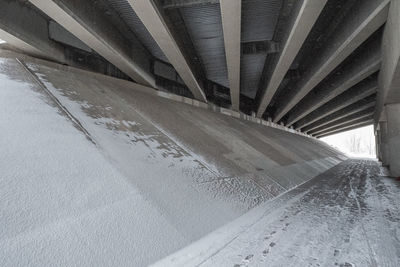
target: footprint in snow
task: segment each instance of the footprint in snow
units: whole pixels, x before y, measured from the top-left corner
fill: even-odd
[[[338,256],[340,254],[340,250],[336,249],[334,251],[334,256]]]
[[[251,254],[249,255],[247,255],[244,260],[246,261],[250,261],[253,257],[255,255]]]

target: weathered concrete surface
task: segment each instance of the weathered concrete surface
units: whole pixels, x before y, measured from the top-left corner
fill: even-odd
[[[379,122],[384,115],[385,110],[384,105],[389,104],[400,103],[400,33],[399,29],[400,19],[400,1],[391,1],[387,22],[385,26],[382,43],[382,66],[379,75],[379,81],[378,102],[375,117],[374,115],[375,125]]]
[[[77,121],[43,89],[32,78],[14,59],[8,60],[0,59],[0,148],[0,266],[142,266],[187,244],[190,240],[183,236],[160,210],[119,171],[97,146],[90,142]]]
[[[287,101],[280,106],[277,111],[273,120],[274,122],[278,122],[316,86],[324,79],[358,47],[371,35],[386,22],[390,1],[388,0],[368,0],[357,2],[359,4],[353,7],[353,11],[349,16],[345,18],[337,32],[328,42],[333,45],[327,46],[325,50],[316,58],[314,63],[304,74],[302,78],[293,90],[293,95],[289,97]]]
[[[318,1],[308,0],[297,2],[297,6],[290,24],[290,31],[288,31],[282,50],[273,62],[273,71],[270,75],[268,83],[266,87],[257,111],[257,117],[261,117],[270,103],[279,86],[301,48],[301,47],[319,16],[327,1],[325,0]]]
[[[357,102],[362,105],[371,102],[375,100],[375,96],[371,97],[370,96],[375,94],[377,89],[377,83],[375,79],[373,79],[377,77],[373,76],[361,82],[355,86],[351,89],[337,97],[335,99],[310,113],[304,118],[296,123],[296,129],[302,129],[309,125],[337,112],[343,109],[344,113],[349,111],[344,109]]]
[[[237,111],[239,110],[240,94],[240,68],[241,40],[241,15],[242,5],[241,0],[221,0],[220,4],[222,23],[224,36],[225,52],[227,63],[229,83],[232,107],[232,109]]]
[[[155,79],[150,71],[150,58],[145,49],[139,41],[132,43],[112,25],[105,14],[97,9],[91,1],[67,0],[54,0],[49,1],[35,0],[30,0],[30,2],[73,34],[83,42],[121,70],[127,75],[137,82],[144,85],[155,87]]]
[[[387,121],[381,121],[380,123],[379,121],[380,137],[380,141],[381,159],[384,166],[388,166],[389,164],[389,157],[388,138],[388,134]]]
[[[333,131],[328,133],[324,133],[320,135],[315,136],[316,138],[320,138],[344,132],[349,131],[354,129],[358,129],[366,126],[370,126],[373,124],[373,120],[371,119],[368,120],[355,123],[352,125],[339,129]]]
[[[48,33],[49,33],[47,20],[44,17],[21,1],[16,1],[0,0],[0,39],[4,40],[15,47],[29,54],[43,58],[54,60],[61,63],[68,63],[65,57],[63,47],[59,44],[49,39]]]
[[[195,98],[206,103],[207,100],[203,90],[202,85],[199,81],[196,73],[194,73],[193,68],[190,64],[175,37],[174,34],[169,27],[169,23],[163,11],[154,0],[127,0],[135,12],[159,46],[165,55],[176,70],[189,89],[193,94]]]
[[[372,160],[355,160],[344,162],[307,183],[268,203],[261,205],[235,221],[186,248],[164,259],[154,266],[280,266],[380,266],[395,267],[400,265],[400,231],[398,226],[400,221],[400,182],[385,176],[379,162]]]
[[[381,61],[380,44],[379,39],[366,48],[364,48],[366,51],[360,55],[360,58],[358,58],[342,69],[339,74],[333,75],[318,86],[318,91],[305,97],[299,105],[293,109],[290,115],[288,115],[287,124],[289,126],[293,124],[325,104],[333,100],[364,80],[379,70]],[[365,81],[363,85],[367,84]]]
[[[367,125],[372,124],[373,124],[373,120],[371,115],[368,117],[367,117],[355,120],[356,121],[349,122],[325,131],[323,131],[313,136],[319,138],[323,136],[326,136],[341,132],[346,131],[357,128],[360,128]]]
[[[325,125],[319,128],[309,131],[309,134],[314,135],[320,132],[322,132],[336,127],[347,123],[350,123],[363,118],[370,117],[374,114],[374,107],[371,107],[371,108],[349,115],[343,118],[333,122]]]
[[[109,242],[107,236],[97,238],[98,233],[109,233],[109,229],[97,220],[76,231],[76,239],[64,238],[71,232],[54,230],[60,242],[68,247],[81,247],[82,253],[60,254],[61,259],[86,263],[92,259],[84,252],[91,250],[96,253],[96,263],[106,264],[109,254],[100,252],[104,249],[124,254],[117,260],[122,264],[146,265],[194,241],[215,229],[236,218],[257,205],[301,184],[341,162],[345,157],[318,140],[268,127],[152,95],[148,93],[149,88],[132,83],[56,64],[42,65],[24,60],[28,70],[11,58],[2,64],[2,79],[24,85],[25,91],[34,90],[47,93],[62,111],[58,120],[66,120],[82,131],[82,138],[88,137],[94,144],[88,140],[86,146],[91,145],[96,157],[103,156],[111,167],[117,170],[123,181],[123,186],[140,194],[155,211],[154,216],[162,216],[159,221],[168,226],[154,226],[159,232],[152,232],[149,224],[142,221],[152,220],[142,214],[141,204],[131,205],[129,201],[124,204],[124,208],[136,212],[141,221],[132,220],[128,225],[122,221],[131,219],[115,214],[113,225],[122,222],[118,234],[110,233],[113,242]],[[52,247],[51,236],[30,235],[28,240],[18,238],[4,239],[2,244],[13,252],[17,258],[22,252],[28,259],[40,255],[41,261],[50,265],[58,265]],[[7,135],[13,142],[27,144],[25,153],[35,154],[30,145],[29,133],[37,131],[22,124],[15,124],[15,131],[26,135]],[[58,198],[59,193],[64,191],[63,187],[54,185],[50,190],[55,202],[67,205],[76,200],[74,196]],[[64,135],[57,135],[57,130],[50,123],[37,125],[42,129],[46,127],[57,137],[50,142],[66,142]],[[62,166],[63,162],[47,145],[42,144],[43,153],[50,153],[51,163]],[[15,209],[26,209],[35,219],[39,212],[37,206],[26,207],[22,204]],[[134,229],[141,232],[140,239],[132,243],[127,240],[134,239],[128,229]],[[17,220],[11,211],[9,220],[1,220],[5,229]],[[67,142],[65,147],[59,148],[71,158],[77,157],[67,147],[74,145]],[[47,101],[29,106],[31,114],[37,114],[36,109],[46,105]],[[34,169],[36,175],[41,176],[48,168],[37,161],[40,167]],[[90,167],[71,165],[71,169],[81,172]],[[62,173],[53,173],[48,179],[55,175],[62,181],[69,178]],[[16,171],[13,176],[5,176],[14,181],[21,175]],[[10,153],[3,153],[4,162],[10,161]],[[49,210],[47,216],[55,218],[59,215]],[[79,225],[82,221],[74,215],[71,219]],[[21,248],[25,241],[32,245],[25,250]],[[7,258],[6,265],[11,265],[16,258]],[[145,252],[147,245],[154,248],[149,254]],[[38,243],[51,244],[43,247],[34,247]],[[17,188],[10,194],[14,197],[19,192]],[[37,183],[52,184],[47,179]],[[77,191],[76,198],[86,197]],[[35,227],[27,221],[25,228]],[[26,171],[33,170],[31,165],[26,165]],[[6,97],[3,106],[8,108]],[[142,255],[133,260],[132,255]],[[98,164],[107,165],[102,159]],[[68,225],[69,221],[60,220]],[[88,187],[89,191],[97,188]]]
[[[365,104],[361,102],[356,104],[357,105],[351,105],[345,108],[331,114],[327,116],[322,119],[315,122],[315,123],[311,124],[303,129],[304,131],[308,132],[315,129],[325,125],[329,123],[331,123],[341,119],[345,117],[370,108],[375,107],[376,102],[375,101],[371,101],[371,102]]]
[[[400,103],[396,104],[390,104],[385,106],[386,111],[387,115],[387,138],[388,154],[388,158],[389,168],[392,176],[396,177],[400,177]]]

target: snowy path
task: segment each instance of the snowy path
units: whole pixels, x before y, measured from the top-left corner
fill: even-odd
[[[160,266],[170,263],[187,266],[352,266],[400,266],[400,182],[383,176],[379,163],[375,161],[354,159],[342,163],[307,183],[269,203],[260,206],[219,231],[216,239],[222,240],[225,234],[227,242],[223,243],[213,240],[213,234],[185,249],[161,261]],[[240,229],[239,224],[243,228],[229,237],[229,231]]]

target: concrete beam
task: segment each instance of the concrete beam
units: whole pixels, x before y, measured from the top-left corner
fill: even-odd
[[[298,1],[298,4],[296,12],[294,12],[295,16],[292,20],[292,24],[290,24],[290,29],[283,43],[282,50],[276,58],[272,65],[269,78],[263,94],[257,112],[257,117],[261,117],[270,103],[273,97],[286,74],[312,28],[314,24],[319,16],[327,1],[325,0],[305,0],[303,1]]]
[[[0,0],[0,38],[16,48],[29,54],[35,56],[45,59],[53,60],[62,63],[68,63],[65,57],[63,47],[55,42],[49,39],[48,21],[28,4],[18,1]]]
[[[372,107],[375,107],[376,103],[375,99],[374,98],[369,102],[365,103],[364,101],[351,105],[338,111],[333,113],[314,123],[302,129],[303,132],[308,133],[313,130],[339,120],[345,117],[365,110]]]
[[[69,46],[74,47],[87,52],[89,53],[93,53],[93,50],[81,41],[71,33],[63,28],[62,26],[55,22],[56,21],[51,20],[48,25],[49,31],[49,38],[57,42],[59,42],[65,44]]]
[[[171,9],[196,6],[202,5],[215,4],[221,3],[220,2],[220,0],[164,0],[163,7],[165,9]]]
[[[374,113],[375,108],[374,107],[370,107],[370,108],[344,117],[340,119],[325,125],[313,130],[308,132],[308,134],[315,135],[322,132],[329,130],[342,125],[362,119],[367,117],[371,118]]]
[[[344,132],[345,132],[356,129],[363,127],[368,126],[373,124],[373,120],[372,119],[363,123],[357,124],[351,127],[346,128],[341,130],[339,130],[326,134],[318,136],[315,137],[317,138],[321,138],[329,136],[334,134],[338,134]]]
[[[378,123],[384,115],[384,105],[389,104],[400,103],[400,33],[399,29],[400,21],[400,1],[396,0],[391,1],[387,22],[384,30],[382,42],[382,65],[378,81],[379,85],[377,110],[374,118],[376,123]]]
[[[201,101],[208,102],[196,74],[193,71],[189,61],[185,57],[184,53],[177,42],[173,33],[170,28],[170,24],[162,9],[158,7],[156,2],[153,0],[127,0],[135,12],[159,46],[178,73],[189,89],[193,94],[195,98]]]
[[[314,135],[315,137],[320,138],[321,136],[325,136],[335,134],[340,132],[347,131],[351,129],[354,129],[362,127],[366,125],[372,125],[373,123],[373,119],[371,115],[370,117],[364,118],[351,122],[342,125],[323,132]]]
[[[232,105],[232,109],[237,111],[239,110],[240,92],[240,72],[241,38],[241,0],[220,0],[220,5],[222,22],[226,57],[231,100]]]
[[[396,177],[400,177],[400,103],[395,104],[389,104],[385,106],[386,110],[387,118],[387,134],[388,154],[389,168],[391,176]]]
[[[359,5],[355,6],[350,14],[345,19],[341,25],[333,35],[327,42],[326,49],[319,55],[315,57],[315,61],[304,74],[297,87],[293,89],[293,95],[286,102],[281,104],[276,113],[273,120],[275,122],[279,121],[314,88],[338,66],[342,62],[374,32],[386,22],[390,0],[366,0],[364,1],[358,1]]]
[[[153,76],[150,72],[150,62],[149,58],[145,56],[147,52],[141,46],[139,42],[132,44],[111,24],[104,13],[96,9],[93,1],[67,0],[28,0],[50,17],[57,22],[83,42],[118,68],[127,75],[140,84],[155,87],[155,80]]]
[[[339,75],[332,75],[317,86],[315,91],[306,96],[288,115],[286,126],[290,126],[301,119],[346,91],[379,70],[381,61],[380,44],[380,40],[378,37],[377,40],[363,49],[362,53],[338,71]]]
[[[298,130],[303,128],[325,117],[338,111],[359,101],[363,99],[376,93],[377,87],[378,86],[376,76],[377,75],[373,75],[362,81],[349,90],[338,96],[329,102],[320,107],[309,114],[304,118],[299,121],[295,124],[295,128]]]

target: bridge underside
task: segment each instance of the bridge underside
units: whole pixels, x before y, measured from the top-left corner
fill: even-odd
[[[242,215],[246,218],[250,209],[285,195],[293,195],[292,204],[304,198],[295,187],[311,194],[308,201],[326,203],[315,207],[317,213],[336,199],[343,204],[326,217],[339,211],[342,221],[352,221],[359,215],[357,226],[365,227],[368,216],[383,218],[372,222],[382,228],[398,218],[398,204],[391,195],[395,190],[393,180],[383,180],[376,161],[348,161],[346,156],[321,142],[319,138],[368,125],[374,125],[377,156],[392,177],[400,177],[400,1],[392,0],[55,0],[0,0],[0,39],[7,41],[0,44],[0,126],[2,130],[0,161],[1,177],[0,204],[5,216],[0,219],[0,252],[4,260],[0,265],[147,265],[187,246],[215,230]],[[354,264],[378,266],[385,264],[379,256],[385,251],[398,260],[398,246],[385,245],[383,249],[376,249],[376,235],[389,235],[386,230],[369,235],[347,228],[359,237],[358,244],[365,242]],[[221,239],[225,251],[208,258],[209,250],[194,259],[213,264],[231,253],[240,253],[244,258],[232,257],[232,264],[254,264],[255,259],[274,264],[267,260],[277,242],[265,249],[266,253],[229,250],[227,239]],[[344,258],[356,252],[344,249],[348,242],[337,241],[337,251],[316,250],[323,258],[319,264],[353,264]],[[380,216],[370,201],[390,202],[390,217]],[[376,194],[381,189],[390,193],[388,199],[367,198],[361,193]],[[324,188],[324,177],[334,177],[326,184],[338,182],[343,188]],[[301,187],[309,181],[320,181],[316,189]],[[266,231],[278,227],[278,221],[268,221]],[[327,201],[322,200],[315,190],[327,193]],[[304,227],[299,235],[307,236],[311,229]],[[320,221],[337,230],[333,221]],[[247,239],[241,233],[227,238]],[[282,238],[297,237],[290,230]],[[329,238],[319,231],[314,238]],[[315,264],[308,257],[303,264]],[[319,244],[306,243],[308,249]],[[333,196],[343,189],[348,193]]]

